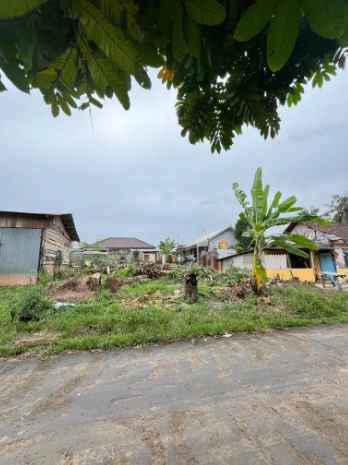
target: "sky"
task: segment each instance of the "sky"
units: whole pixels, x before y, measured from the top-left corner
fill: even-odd
[[[91,242],[113,236],[131,236],[157,244],[164,238],[170,237],[181,243],[190,241],[201,235],[235,223],[240,210],[232,190],[232,182],[239,182],[242,188],[249,191],[256,167],[262,166],[265,181],[285,195],[295,194],[303,207],[319,206],[324,209],[333,194],[342,194],[348,191],[347,120],[346,111],[348,107],[347,72],[342,72],[321,89],[307,88],[302,102],[295,108],[285,108],[281,110],[282,121],[280,135],[275,139],[266,141],[253,129],[247,129],[236,140],[232,149],[220,155],[212,155],[208,143],[193,146],[181,136],[175,113],[175,91],[168,91],[154,76],[152,91],[146,91],[134,85],[131,97],[131,109],[127,112],[115,101],[108,101],[102,110],[93,109],[91,117],[88,112],[75,111],[71,117],[63,116],[54,119],[39,93],[24,94],[13,88],[1,94],[1,124],[0,128],[1,142],[0,187],[1,210],[43,212],[72,213],[81,240]]]

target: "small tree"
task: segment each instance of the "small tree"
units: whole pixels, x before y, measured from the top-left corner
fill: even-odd
[[[169,256],[173,254],[176,246],[176,241],[169,238],[164,239],[166,240],[160,241],[159,248],[161,252],[166,258],[167,260],[168,256]]]
[[[244,252],[249,250],[251,245],[251,241],[249,236],[249,232],[250,226],[248,221],[243,212],[241,213],[240,213],[239,217],[235,225],[235,237],[237,241],[237,243],[236,248],[238,252]]]
[[[348,195],[341,196],[339,195],[334,195],[329,206],[330,210],[327,213],[332,221],[339,224],[348,224]]]
[[[278,191],[273,198],[272,202],[268,202],[269,190],[269,185],[263,186],[262,177],[262,169],[258,168],[255,174],[253,185],[251,191],[251,202],[249,202],[246,194],[240,188],[238,183],[234,183],[233,187],[236,197],[243,209],[242,214],[248,223],[249,227],[244,235],[247,235],[250,241],[250,246],[253,250],[252,274],[255,281],[255,288],[257,293],[261,292],[264,286],[266,279],[266,271],[262,262],[262,256],[265,249],[276,246],[286,250],[291,253],[302,257],[307,258],[308,254],[303,248],[313,250],[316,248],[315,244],[304,236],[295,234],[284,234],[267,236],[267,232],[272,228],[276,226],[286,225],[291,222],[299,222],[309,220],[319,220],[316,215],[306,214],[303,208],[295,206],[297,201],[296,197],[292,196],[282,201],[281,200],[282,194]]]

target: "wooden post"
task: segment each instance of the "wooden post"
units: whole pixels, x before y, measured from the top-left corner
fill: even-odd
[[[198,298],[198,292],[197,277],[195,273],[189,273],[185,275],[185,301],[190,304],[197,302]]]

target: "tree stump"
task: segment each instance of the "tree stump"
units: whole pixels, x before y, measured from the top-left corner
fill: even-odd
[[[189,273],[184,276],[185,282],[185,290],[184,297],[186,302],[190,304],[197,302],[198,298],[198,292],[197,277],[195,273]]]
[[[86,283],[89,289],[93,291],[100,291],[101,287],[101,273],[94,273],[93,275],[89,276]]]

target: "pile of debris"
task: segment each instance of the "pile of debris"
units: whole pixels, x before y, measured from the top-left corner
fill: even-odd
[[[146,276],[150,279],[156,279],[160,278],[163,274],[162,266],[158,264],[152,263],[140,263],[136,268],[135,273],[133,274],[137,275]]]
[[[244,299],[249,296],[253,295],[253,287],[251,279],[246,279],[237,283],[233,283],[227,286],[221,287],[214,289],[214,296],[219,300],[228,303],[233,302],[237,300]]]
[[[48,293],[51,299],[61,302],[78,302],[89,298],[94,297],[95,293],[100,291],[101,287],[101,273],[94,273],[94,274],[81,277],[75,277],[60,281],[51,283],[48,288]]]

